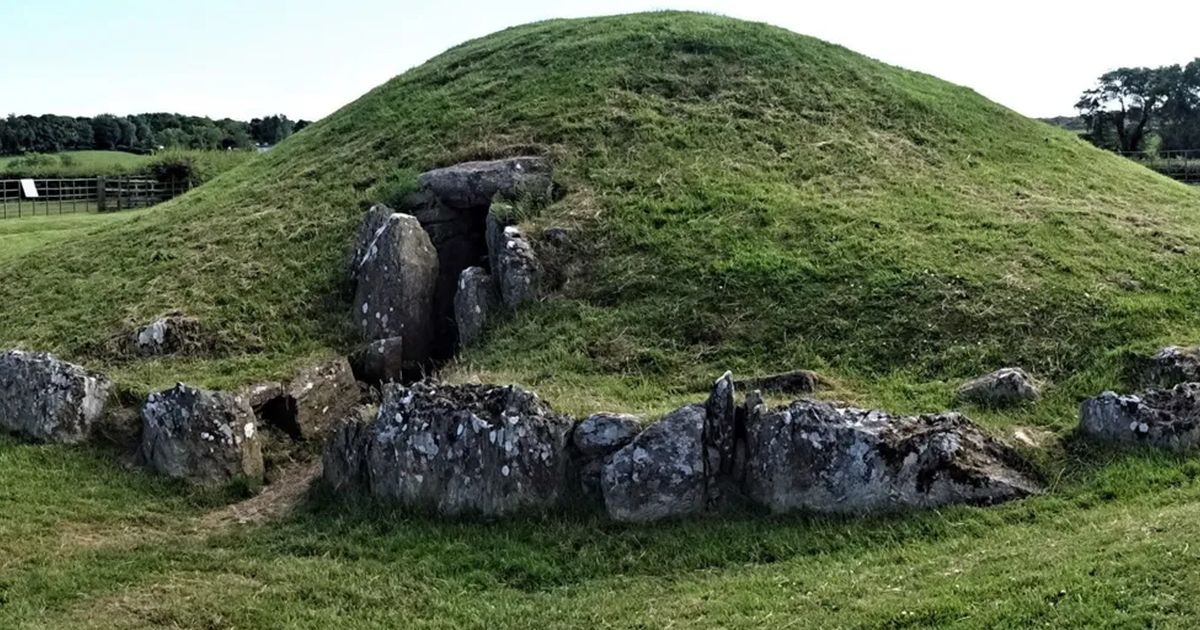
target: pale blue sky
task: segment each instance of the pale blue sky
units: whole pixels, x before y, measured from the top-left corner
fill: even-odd
[[[313,0],[0,0],[0,113],[85,115],[163,111],[246,119],[276,112],[317,120],[393,76],[462,41],[514,25],[542,19],[677,8],[702,10],[771,23],[841,44],[890,63],[926,72],[970,87],[1029,116],[1069,114],[1077,96],[1099,73],[1119,65],[1154,65],[1185,62],[1200,55],[1200,41],[1193,32],[1200,21],[1200,1],[1145,3],[1148,13],[1141,15],[1139,2],[1016,0],[986,3],[941,1],[833,0],[814,2],[775,0],[580,0],[568,3],[537,0],[317,1]]]

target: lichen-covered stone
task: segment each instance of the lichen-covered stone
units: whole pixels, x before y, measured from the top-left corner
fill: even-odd
[[[990,437],[963,416],[953,413],[896,418],[883,412],[837,407],[823,402],[799,401],[772,411],[760,409],[747,420],[745,488],[750,498],[776,512],[799,510],[842,513],[865,513],[940,506],[953,503],[992,504],[1019,498],[1038,491],[1037,485],[1017,468],[1020,459],[1012,449]]]
[[[499,286],[499,291],[503,305],[510,309],[515,309],[523,304],[537,299],[539,295],[544,271],[531,245],[517,226],[509,226],[504,228],[499,252],[497,256],[496,278]]]
[[[1182,383],[1200,382],[1200,347],[1188,347],[1170,346],[1162,349],[1150,357],[1140,360],[1136,380],[1143,387],[1170,388]]]
[[[198,349],[203,345],[201,326],[198,320],[180,315],[170,315],[156,320],[140,328],[129,336],[128,345],[134,352],[143,356],[163,356]]]
[[[1098,439],[1126,446],[1146,446],[1177,451],[1192,449],[1200,442],[1200,383],[1182,383],[1170,389],[1145,391],[1139,395],[1121,395],[1108,391],[1083,402],[1081,406],[1081,427],[1084,433]]]
[[[599,412],[591,415],[577,424],[572,433],[572,441],[576,449],[584,457],[589,458],[604,457],[627,445],[641,431],[642,419],[637,415],[603,412]]]
[[[1040,398],[1040,389],[1032,377],[1021,368],[1004,368],[969,381],[959,386],[957,393],[958,399],[986,406],[997,407],[1012,406],[1035,401]]]
[[[359,275],[359,270],[376,240],[379,231],[384,227],[388,220],[396,211],[383,204],[375,204],[364,214],[357,231],[352,250],[350,264],[350,275],[352,280],[357,282]]]
[[[253,411],[245,398],[228,393],[202,390],[181,383],[169,390],[150,395],[143,406],[141,415],[143,424],[141,455],[147,466],[162,474],[198,485],[213,486],[243,479],[258,483],[263,480],[264,464]]]
[[[104,376],[60,360],[49,354],[12,350],[0,353],[0,429],[36,442],[75,443],[86,439],[103,414],[108,401],[111,384]]]
[[[336,423],[345,417],[359,402],[359,388],[347,359],[335,359],[303,369],[287,384],[285,395],[294,403],[295,421],[293,437],[304,440],[322,440]]]
[[[487,322],[499,304],[499,295],[495,283],[487,271],[480,267],[471,267],[464,270],[459,278],[454,301],[454,311],[460,346],[466,347],[481,335]]]
[[[452,208],[466,209],[486,207],[497,197],[515,200],[527,200],[533,203],[545,203],[551,198],[553,183],[553,170],[549,161],[542,157],[525,156],[498,160],[467,162],[426,172],[420,175],[418,181],[420,188],[433,194],[445,205]]]
[[[727,371],[715,381],[705,406],[706,416],[704,433],[710,474],[732,474],[735,448],[736,416],[735,389],[732,373]]]
[[[352,316],[365,342],[401,336],[406,360],[419,364],[429,358],[433,332],[433,301],[439,270],[438,256],[428,236],[414,217],[393,212],[376,231],[359,264],[357,289],[353,303]]]
[[[646,522],[698,514],[705,509],[707,501],[707,476],[703,438],[705,410],[703,405],[691,405],[676,410],[643,431],[628,444],[610,456],[604,468],[601,484],[605,506],[610,519],[626,522]]]
[[[404,365],[403,342],[402,337],[393,337],[369,342],[359,347],[349,358],[350,365],[356,379],[365,383],[374,384],[402,381]]]
[[[572,420],[556,413],[535,395],[514,386],[416,384],[410,387],[387,385],[377,420],[366,426],[341,426],[326,450],[326,462],[335,464],[324,472],[329,486],[362,493],[375,500],[448,515],[477,514],[492,516],[527,510],[544,510],[558,505],[574,492],[567,446]]]

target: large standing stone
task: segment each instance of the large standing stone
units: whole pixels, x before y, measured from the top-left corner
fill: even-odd
[[[383,204],[375,204],[364,214],[357,231],[351,256],[351,265],[350,274],[352,280],[357,281],[359,277],[359,270],[371,249],[381,229],[387,224],[388,220],[396,211]]]
[[[403,374],[403,339],[399,337],[394,337],[370,342],[358,348],[349,358],[354,375],[357,380],[371,384],[376,384],[390,382],[401,382]]]
[[[1098,439],[1128,446],[1142,445],[1178,451],[1194,448],[1200,440],[1200,383],[1183,383],[1167,390],[1149,390],[1139,395],[1121,395],[1107,391],[1094,398],[1084,401],[1081,406],[1081,428],[1085,433]]]
[[[37,442],[76,443],[88,437],[94,425],[103,415],[112,384],[103,376],[72,364],[61,361],[49,354],[11,350],[0,354],[0,429]]]
[[[707,482],[703,436],[705,413],[703,405],[692,405],[678,409],[643,431],[626,446],[611,455],[604,469],[601,483],[605,505],[609,516],[615,520],[629,522],[645,522],[697,514],[705,509],[707,501],[706,488]]]
[[[358,404],[360,396],[358,385],[347,359],[335,359],[303,370],[289,382],[284,394],[290,401],[294,410],[294,425],[282,427],[294,438],[305,440],[320,440],[341,420],[345,418]]]
[[[426,172],[419,176],[419,187],[434,194],[442,203],[451,208],[466,209],[486,207],[498,196],[510,199],[526,199],[542,202],[549,200],[552,192],[552,167],[547,159],[540,157],[516,157],[503,160],[468,162]]]
[[[638,416],[603,412],[594,414],[577,424],[572,433],[572,442],[579,457],[580,480],[584,491],[591,497],[601,497],[601,485],[604,467],[610,455],[627,445],[641,430],[642,420]]]
[[[433,332],[433,300],[439,269],[437,254],[428,236],[416,219],[408,215],[394,213],[378,228],[359,265],[357,288],[352,315],[365,341],[402,337],[405,360],[419,364],[429,358]]]
[[[146,464],[161,474],[199,485],[212,486],[240,479],[262,482],[264,465],[253,413],[246,399],[231,394],[197,389],[181,383],[170,390],[150,395],[142,409],[143,428],[141,453]]]
[[[998,407],[1012,406],[1035,401],[1040,398],[1040,390],[1033,378],[1021,368],[1004,368],[964,383],[956,390],[959,399],[987,406]]]
[[[502,245],[497,256],[496,278],[499,285],[499,290],[503,304],[510,309],[515,309],[524,303],[538,299],[543,273],[543,269],[535,254],[531,245],[517,226],[508,226],[503,229]]]
[[[712,475],[722,474],[727,475],[733,472],[735,450],[736,414],[735,389],[732,373],[727,371],[714,383],[709,397],[706,403],[705,445],[708,450],[709,470]]]
[[[499,515],[525,510],[540,510],[559,505],[571,492],[570,456],[566,449],[572,424],[571,419],[557,414],[534,394],[513,386],[462,385],[458,386],[419,383],[409,387],[387,385],[377,420],[368,426],[343,424],[326,450],[327,480],[332,487],[360,491],[375,499],[448,515],[470,514]]]
[[[913,417],[894,417],[882,412],[836,407],[822,402],[798,401],[785,408],[752,414],[747,423],[747,457],[745,485],[749,497],[776,512],[799,510],[844,513],[874,512],[960,503],[994,504],[1037,492],[1037,485],[1016,469],[1019,459],[1011,448],[990,437],[963,416],[951,413]]]
[[[480,267],[470,267],[461,273],[454,301],[455,318],[460,346],[466,347],[481,335],[488,320],[498,306],[499,298],[496,286],[490,275]]]
[[[1139,361],[1137,380],[1142,387],[1169,388],[1182,383],[1200,382],[1200,347],[1185,347],[1171,346],[1162,349],[1153,355]]]

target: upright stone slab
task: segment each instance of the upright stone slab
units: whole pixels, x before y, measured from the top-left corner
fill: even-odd
[[[77,443],[88,437],[94,425],[103,415],[112,385],[104,376],[60,360],[49,354],[10,350],[0,354],[0,429],[37,442],[62,443]]]
[[[803,510],[840,513],[885,512],[908,508],[924,508],[956,503],[992,504],[1022,497],[1038,491],[1037,485],[1016,468],[1020,458],[1008,447],[990,437],[964,417],[953,413],[898,418],[882,412],[837,407],[823,402],[798,401],[785,408],[752,414],[747,423],[745,490],[752,499],[776,512]]]
[[[705,445],[709,452],[709,472],[711,476],[732,474],[734,464],[736,421],[736,408],[734,383],[732,373],[727,371],[714,384],[706,404]]]
[[[627,445],[611,455],[604,468],[601,483],[604,501],[608,515],[614,520],[626,522],[646,522],[694,515],[704,511],[707,501],[707,481],[703,438],[705,411],[703,405],[691,405],[676,410],[642,432]]]
[[[1148,390],[1138,395],[1121,395],[1107,391],[1081,404],[1081,430],[1093,438],[1125,446],[1145,446],[1176,451],[1194,449],[1200,441],[1200,383],[1182,383],[1172,388],[1163,390]]]
[[[294,404],[295,426],[289,431],[294,438],[305,440],[320,440],[358,405],[360,392],[347,359],[335,359],[304,369],[288,383],[285,394]]]
[[[503,231],[501,248],[497,256],[497,267],[495,273],[502,302],[508,309],[515,309],[525,303],[536,300],[539,295],[544,271],[530,244],[517,226],[507,226]]]
[[[227,393],[202,390],[180,383],[170,390],[150,395],[142,408],[143,431],[141,449],[142,458],[148,466],[161,474],[204,486],[214,486],[241,479],[259,483],[263,480],[264,465],[253,411],[245,398]]]
[[[394,213],[377,229],[358,267],[358,282],[352,315],[365,342],[397,337],[403,338],[403,352],[407,361],[419,364],[429,359],[433,333],[433,301],[439,269],[437,254],[428,236],[413,216]]]
[[[470,267],[461,273],[454,300],[455,317],[460,346],[466,347],[476,340],[482,333],[487,322],[499,304],[499,296],[495,283],[487,271],[479,267]]]
[[[361,492],[375,500],[448,515],[476,514],[494,516],[529,510],[544,510],[558,505],[574,492],[567,444],[573,421],[556,413],[534,394],[513,386],[415,384],[410,387],[387,385],[377,420],[368,426],[341,426],[326,451],[327,481],[332,487]]]
[[[357,231],[351,256],[350,267],[350,274],[352,281],[357,282],[359,277],[359,270],[372,248],[381,229],[387,224],[388,220],[396,211],[383,204],[374,204],[363,216]]]

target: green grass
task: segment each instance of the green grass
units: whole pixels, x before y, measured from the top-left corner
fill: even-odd
[[[50,350],[112,374],[125,389],[140,392],[182,380],[220,388],[287,373],[296,366],[352,347],[342,276],[349,241],[363,210],[405,174],[458,161],[536,150],[554,157],[566,195],[526,225],[572,227],[583,270],[545,300],[498,324],[447,372],[449,378],[523,383],[571,413],[610,409],[654,413],[699,397],[715,375],[812,367],[837,383],[829,397],[903,412],[947,409],[960,380],[1007,364],[1025,367],[1049,384],[1042,404],[1009,412],[964,409],[997,433],[1032,424],[1068,436],[1081,398],[1121,383],[1126,357],[1166,344],[1200,342],[1200,193],[988,101],[971,91],[772,27],[695,14],[662,13],[530,24],[464,44],[389,82],[262,155],[167,204],[61,237],[38,230],[15,238],[30,245],[0,261],[0,345]],[[576,518],[451,526],[314,504],[289,522],[201,536],[186,527],[204,500],[116,469],[97,453],[0,446],[0,479],[19,468],[22,477],[0,486],[14,509],[0,511],[0,541],[37,531],[0,570],[1,613],[17,624],[119,626],[454,625],[531,626],[902,626],[1129,625],[1195,626],[1198,493],[1193,459],[1051,450],[1034,456],[1051,493],[994,510],[956,509],[867,521],[741,516],[639,530]],[[198,316],[223,336],[223,355],[136,363],[105,354],[101,341],[172,309]],[[77,532],[119,541],[111,548],[64,540]],[[170,524],[137,525],[162,500]],[[32,495],[51,480],[62,489]]]
[[[69,151],[53,154],[38,154],[0,157],[0,178],[32,177],[37,178],[77,178],[103,176],[141,175],[147,173],[156,163],[169,159],[177,160],[184,159],[194,163],[204,180],[249,160],[257,154],[252,151],[169,150],[153,155],[142,155],[116,151],[89,150],[85,151]]]

